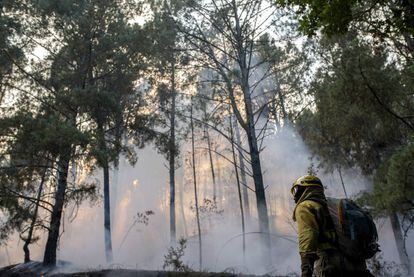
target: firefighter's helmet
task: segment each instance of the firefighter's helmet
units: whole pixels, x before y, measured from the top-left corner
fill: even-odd
[[[309,187],[314,186],[319,187],[323,189],[323,186],[321,180],[317,177],[313,175],[304,175],[295,180],[295,181],[292,186],[291,191],[292,195],[295,195],[298,188],[299,187]]]

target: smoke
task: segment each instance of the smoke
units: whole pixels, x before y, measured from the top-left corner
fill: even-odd
[[[287,235],[295,235],[294,225],[291,219],[294,205],[290,195],[290,188],[293,181],[298,177],[305,174],[313,161],[317,166],[317,162],[310,159],[311,155],[299,135],[290,126],[285,126],[280,132],[270,138],[266,142],[266,148],[262,157],[265,174],[265,183],[270,185],[267,194],[268,203],[271,208],[269,214],[272,215],[272,204],[276,206],[275,211],[273,216],[276,228],[275,232]],[[400,263],[393,232],[388,218],[383,218],[376,221],[379,237],[382,258],[387,262]],[[362,175],[360,171],[356,169],[347,169],[342,171],[344,185],[349,197],[352,198],[358,196],[361,192],[372,189],[372,180]],[[346,197],[343,189],[340,176],[338,172],[329,173],[320,168],[318,175],[321,179],[325,187],[325,194],[330,197],[341,198]],[[408,256],[410,257],[410,253],[414,253],[414,237],[412,233],[408,235],[406,243]],[[298,271],[298,255],[294,254],[295,263],[288,262],[281,266],[286,268],[291,267]],[[286,248],[286,253],[298,252],[296,246]]]
[[[217,180],[217,206],[212,205],[213,192],[208,154],[199,146],[196,157],[200,203],[203,256],[203,269],[211,271],[228,271],[258,274],[285,274],[299,271],[300,265],[299,255],[297,249],[295,224],[291,219],[294,205],[290,192],[291,183],[298,177],[306,174],[311,163],[309,151],[297,133],[290,126],[285,126],[282,130],[266,138],[263,144],[265,147],[261,157],[263,168],[270,222],[272,245],[271,265],[265,264],[262,258],[254,193],[249,190],[250,211],[251,217],[246,219],[246,252],[243,256],[242,234],[239,205],[233,165],[215,155],[215,161]],[[169,232],[168,171],[165,165],[165,160],[152,147],[138,150],[139,161],[133,166],[121,160],[118,176],[114,179],[116,198],[112,204],[112,230],[114,261],[111,265],[106,265],[104,251],[103,208],[102,202],[95,205],[85,202],[80,206],[76,216],[71,222],[73,206],[69,206],[65,210],[59,249],[57,258],[72,263],[67,271],[114,267],[161,270],[170,243]],[[181,166],[177,173],[176,215],[177,223],[177,237],[187,237],[187,247],[183,261],[194,269],[198,269],[198,241],[194,209],[194,196],[188,144],[184,143],[181,150],[182,156]],[[378,225],[381,246],[385,260],[398,260],[390,224],[387,220],[379,220]],[[8,245],[0,248],[0,265],[6,265],[21,262],[23,258],[22,243],[15,234],[9,241]],[[354,196],[369,187],[370,182],[355,170],[345,170],[342,175],[348,195]],[[318,174],[326,187],[326,195],[334,197],[344,197],[344,193],[338,173],[327,173],[320,170]],[[30,247],[33,260],[42,260],[45,237],[44,233],[38,243]],[[223,148],[225,142],[217,136],[211,135],[218,148]],[[412,235],[408,240],[408,252],[413,253]],[[101,173],[97,172],[91,178],[100,178]],[[202,146],[204,142],[200,139],[197,145]],[[142,219],[142,214],[147,214],[146,220]],[[251,179],[247,184],[253,188]]]

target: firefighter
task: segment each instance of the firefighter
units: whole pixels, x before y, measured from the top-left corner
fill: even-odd
[[[315,276],[326,277],[353,276],[372,276],[366,269],[365,260],[361,261],[351,261],[343,255],[340,252],[336,246],[336,233],[334,225],[329,213],[322,183],[318,177],[310,175],[299,177],[294,183],[291,190],[296,206],[293,213],[293,220],[297,222],[298,229],[299,251],[301,259],[301,265],[302,277],[308,277]]]

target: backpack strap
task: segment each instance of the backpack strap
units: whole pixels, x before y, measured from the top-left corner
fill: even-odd
[[[310,200],[318,203],[321,204],[324,210],[324,218],[318,218],[318,222],[321,226],[321,224],[323,220],[325,224],[324,229],[322,232],[319,232],[319,239],[320,243],[328,243],[334,246],[339,250],[339,246],[338,239],[334,224],[331,216],[330,215],[327,200],[318,198],[309,198],[305,200]]]

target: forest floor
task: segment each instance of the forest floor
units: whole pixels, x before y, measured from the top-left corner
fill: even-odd
[[[73,272],[67,273],[61,272],[56,268],[46,268],[41,266],[41,263],[37,262],[31,262],[28,264],[21,264],[9,266],[0,269],[0,276],[3,277],[72,277],[257,277],[257,275],[251,275],[228,273],[221,272],[217,273],[211,272],[182,272],[160,271],[135,270],[129,269],[113,269],[95,270],[91,269],[83,272]],[[267,274],[262,276],[268,276]]]

